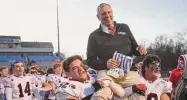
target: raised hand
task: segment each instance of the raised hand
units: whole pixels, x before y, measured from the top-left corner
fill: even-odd
[[[137,47],[136,50],[140,52],[140,55],[146,55],[147,53],[147,51],[145,47],[141,45]]]

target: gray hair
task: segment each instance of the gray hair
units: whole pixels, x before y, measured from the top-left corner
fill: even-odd
[[[97,8],[97,13],[98,15],[100,11],[99,10],[103,7],[107,5],[107,6],[111,7],[110,4],[106,3],[101,3]]]

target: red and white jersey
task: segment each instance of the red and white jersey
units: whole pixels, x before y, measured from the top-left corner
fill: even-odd
[[[73,96],[77,97],[81,100],[81,98],[83,98],[94,93],[94,88],[92,87],[92,83],[96,82],[95,81],[95,77],[97,76],[95,76],[97,73],[90,69],[88,72],[89,78],[89,80],[83,83],[83,82],[78,81],[69,79],[68,81],[61,83],[60,87],[57,88],[56,99],[58,100],[62,100],[63,97],[65,99],[66,96]]]
[[[5,92],[7,100],[32,100],[32,91],[33,87],[32,89],[34,82],[33,84],[34,80],[33,82],[34,79],[32,77],[28,76],[22,76],[18,77],[14,76],[10,76],[7,81],[6,85],[5,86]]]
[[[68,79],[68,77],[64,76],[60,76],[53,74],[49,74],[46,79],[46,81],[51,82],[53,82],[55,84],[55,88],[58,88],[62,82],[66,82]],[[55,94],[54,93],[50,93],[48,99],[50,99],[54,100],[55,98]]]
[[[48,82],[53,82],[54,83],[56,87],[60,85],[61,83],[62,82],[68,80],[68,77],[62,76],[64,75],[60,76],[53,74],[49,74],[46,79]]]
[[[71,83],[76,85],[76,86],[80,88],[81,92],[81,98],[83,98],[94,93],[94,88],[92,86],[93,82],[94,82],[90,76],[90,79],[87,81],[83,83],[84,82],[75,81],[71,80]],[[76,92],[78,92],[77,90]]]
[[[61,100],[65,99],[63,100],[67,99],[66,96],[72,96],[79,97],[80,100],[84,95],[84,91],[80,86],[81,83],[77,81],[69,80],[65,82],[62,82],[60,86],[57,88],[56,97],[57,100]]]
[[[66,95],[73,96],[77,97],[81,100],[81,98],[83,98],[93,93],[94,93],[94,89],[92,88],[92,84],[89,82],[87,82],[83,83],[78,81],[72,80],[68,80],[70,81],[64,82],[60,85],[61,86],[57,88],[57,92],[56,94],[57,100],[62,100],[59,98],[63,98],[66,99],[62,96]]]
[[[172,89],[172,85],[171,82],[168,82],[164,80],[161,78],[159,78],[152,82],[150,82],[147,80],[143,78],[142,79],[141,78],[142,82],[146,85],[147,89],[145,94],[147,99],[148,100],[160,100],[161,93],[162,94],[167,93],[171,93]]]

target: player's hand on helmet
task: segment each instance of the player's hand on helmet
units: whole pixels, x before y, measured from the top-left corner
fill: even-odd
[[[141,95],[145,95],[145,91],[147,90],[147,86],[146,88],[145,84],[136,84],[138,85],[134,85],[133,84],[132,89],[134,93],[137,93]]]
[[[108,69],[113,68],[117,68],[119,66],[119,62],[113,59],[109,59],[107,62],[107,68],[110,68]]]

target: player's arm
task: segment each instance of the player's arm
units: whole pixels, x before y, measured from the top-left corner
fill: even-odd
[[[12,100],[12,88],[10,87],[5,87],[5,94],[6,100]]]
[[[70,96],[66,99],[71,100],[78,100],[78,98],[76,97]]]
[[[42,87],[37,87],[34,85],[32,86],[33,90],[37,90],[36,89],[39,91],[45,91],[43,92],[52,90],[52,88],[50,84],[48,83],[43,83]]]
[[[50,87],[52,92],[55,93],[56,91],[56,87],[53,81],[54,81],[52,76],[50,75],[46,77],[46,79],[47,83],[45,84],[49,84],[46,86]]]
[[[50,91],[52,89],[50,85],[46,85],[43,87],[36,87],[34,84],[32,88],[34,90],[32,90],[35,96],[38,100],[43,100],[40,98],[42,98],[40,94],[41,91],[45,91],[43,92],[48,91]]]
[[[9,78],[5,81],[3,82],[5,82],[4,85],[5,91],[4,91],[6,99],[7,100],[12,100],[12,93],[13,95],[12,91],[13,93],[12,88],[12,84],[10,78]]]
[[[163,81],[165,85],[163,89],[163,92],[160,97],[161,100],[170,100],[171,98],[172,84],[173,83],[169,82]]]
[[[36,88],[40,91],[50,91],[52,88],[48,82],[46,82],[46,77],[43,77],[43,82],[41,78],[40,81],[42,81],[41,84],[42,82],[42,86],[39,87],[35,85],[33,86]],[[36,82],[37,84],[37,81]]]
[[[43,84],[43,85],[41,89],[41,91],[48,91],[52,90],[52,86],[48,83],[46,82],[44,83]]]
[[[166,94],[161,94],[160,100],[170,100],[170,96],[169,95],[171,94],[164,93]]]
[[[4,100],[4,86],[3,83],[0,82],[0,98],[3,98],[3,100]]]
[[[56,91],[56,87],[54,83],[52,82],[50,82],[48,83],[50,88],[51,88],[52,93],[54,93],[55,95]]]

